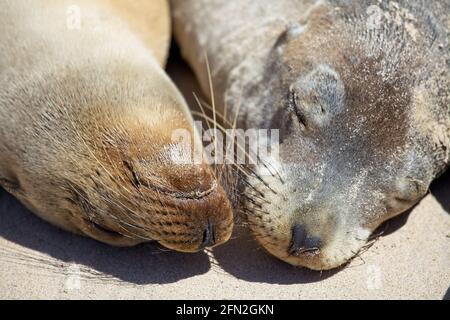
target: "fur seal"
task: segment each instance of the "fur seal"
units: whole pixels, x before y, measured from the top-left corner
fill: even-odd
[[[227,114],[233,120],[238,99],[242,101],[238,118],[238,128],[280,128],[279,162],[271,161],[277,172],[264,177],[265,166],[259,164],[252,170],[256,173],[244,185],[243,206],[251,228],[257,239],[271,254],[293,265],[322,270],[338,267],[354,257],[366,244],[371,234],[380,224],[412,207],[427,193],[431,182],[448,168],[450,153],[450,1],[314,0],[253,1],[249,0],[172,0],[172,6],[176,37],[183,55],[195,72],[205,94],[209,94],[205,55],[209,58],[217,101],[228,107]]]
[[[218,184],[211,168],[207,165],[178,161],[191,155],[187,144],[173,140],[173,130],[185,129],[195,137],[191,148],[201,143],[193,130],[193,122],[185,101],[163,70],[170,41],[170,10],[165,0],[139,1],[99,0],[56,1],[38,0],[7,0],[0,3],[0,171],[0,184],[40,217],[62,228],[116,246],[129,246],[151,240],[178,251],[191,252],[223,243],[230,237],[233,222],[232,212],[224,191]]]

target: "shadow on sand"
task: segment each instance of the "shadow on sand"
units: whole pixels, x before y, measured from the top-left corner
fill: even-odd
[[[237,229],[234,236],[236,239],[230,241],[227,245],[219,247],[214,250],[214,255],[221,267],[227,272],[238,278],[246,281],[282,284],[292,284],[316,282],[328,278],[346,267],[330,271],[317,272],[291,266],[278,260],[267,253],[255,242],[249,234],[249,231],[242,227]],[[450,214],[450,172],[448,172],[434,183],[431,188],[431,192],[435,198],[439,201],[445,210]],[[372,235],[376,235],[387,236],[398,230],[406,224],[414,207],[413,208],[398,216],[389,220],[380,226]],[[445,298],[450,300],[450,292],[446,292]]]
[[[32,214],[15,199],[0,188],[0,236],[8,240],[30,249],[45,253],[59,260],[86,266],[104,274],[115,277],[126,282],[139,285],[146,284],[157,284],[172,283],[190,277],[205,273],[210,269],[210,261],[205,253],[192,254],[185,254],[169,251],[163,252],[161,248],[154,244],[145,244],[130,248],[115,248],[90,239],[68,233],[50,225]]]
[[[450,171],[449,169],[446,173],[435,182],[433,184],[431,187],[431,192],[434,196],[440,203],[446,212],[450,214]]]
[[[450,286],[443,298],[443,300],[450,301]]]
[[[214,249],[214,256],[221,268],[232,275],[242,280],[253,282],[257,282],[273,284],[296,284],[317,282],[325,279],[339,272],[339,269],[330,271],[319,272],[292,266],[275,258],[265,251],[252,237],[246,227],[236,227],[233,237],[226,245],[218,247]]]
[[[320,281],[330,277],[346,268],[346,266],[332,270],[319,272],[292,266],[275,258],[268,253],[253,239],[248,230],[244,227],[237,227],[233,238],[225,245],[214,249],[214,256],[221,267],[227,272],[240,279],[251,282],[259,282],[273,284],[288,284],[311,283]],[[382,236],[386,236],[394,232],[403,226],[407,221],[412,209],[407,212],[386,222],[375,231],[374,234],[382,234]]]

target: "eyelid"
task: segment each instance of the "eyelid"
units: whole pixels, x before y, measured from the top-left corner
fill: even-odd
[[[291,88],[289,92],[289,105],[290,111],[292,111],[296,115],[299,122],[306,128],[307,126],[307,122],[305,113],[301,109],[298,104],[298,99],[297,94],[296,94],[294,89]]]

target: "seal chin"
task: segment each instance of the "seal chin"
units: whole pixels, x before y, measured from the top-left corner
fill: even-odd
[[[343,265],[356,256],[359,251],[363,248],[371,232],[365,229],[360,229],[354,232],[343,232],[344,237],[337,235],[325,242],[318,237],[310,236],[306,235],[305,228],[295,225],[290,236],[283,238],[279,237],[256,237],[258,242],[270,253],[281,260],[298,267],[305,267],[310,269],[319,271],[337,268]]]
[[[77,223],[78,227],[81,229],[81,233],[94,239],[101,242],[118,247],[128,247],[137,245],[142,243],[142,239],[139,239],[128,236],[125,235],[113,230],[112,228],[106,227],[99,223],[92,221],[88,219],[84,219],[83,224]]]

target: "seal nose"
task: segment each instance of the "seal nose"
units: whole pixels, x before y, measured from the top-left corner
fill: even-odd
[[[297,224],[293,227],[292,234],[292,239],[291,244],[289,248],[289,255],[298,255],[309,252],[310,253],[318,253],[320,249],[321,241],[318,237],[308,237],[307,233],[305,229],[302,225]]]
[[[211,219],[208,219],[205,230],[204,230],[202,243],[199,248],[200,250],[209,247],[214,246],[216,242],[215,235],[215,230],[214,225]]]

